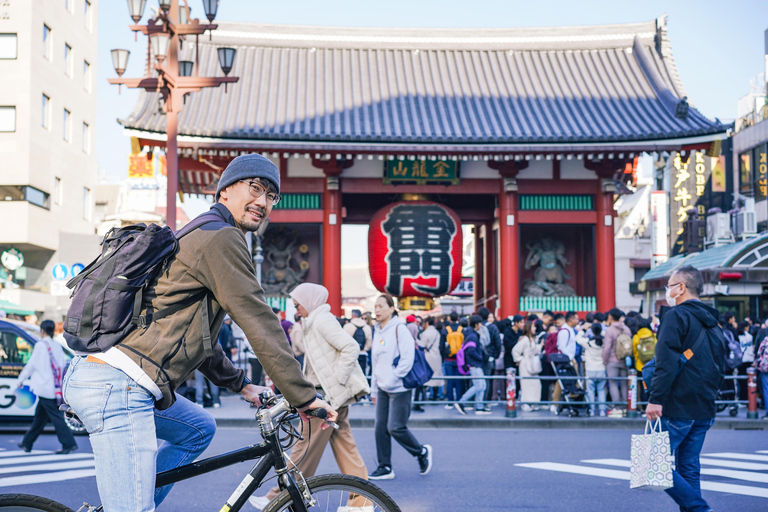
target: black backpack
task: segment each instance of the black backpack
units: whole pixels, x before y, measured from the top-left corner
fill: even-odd
[[[363,327],[357,327],[355,332],[352,336],[357,342],[360,348],[360,350],[364,350],[365,345],[366,341],[365,334]]]
[[[152,313],[150,317],[140,315],[146,290],[155,277],[165,270],[170,260],[178,251],[178,240],[198,227],[211,222],[225,222],[218,214],[207,213],[198,217],[175,234],[169,227],[161,227],[155,224],[137,224],[118,229],[112,228],[101,241],[102,253],[79,274],[67,283],[68,288],[73,289],[72,300],[64,325],[64,336],[70,349],[80,352],[102,352],[122,341],[137,326],[145,327],[152,322],[176,312],[201,299],[208,300],[207,292],[193,296],[183,302]],[[204,332],[210,340],[210,326],[204,317]],[[207,317],[208,307],[203,307],[203,316]]]

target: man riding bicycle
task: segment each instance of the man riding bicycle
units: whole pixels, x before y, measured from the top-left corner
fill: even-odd
[[[245,155],[235,158],[221,175],[216,194],[216,203],[206,215],[212,219],[179,240],[179,248],[164,271],[150,283],[142,312],[160,311],[173,306],[176,311],[129,333],[120,343],[104,351],[80,355],[73,360],[64,381],[63,395],[89,432],[95,458],[98,489],[105,511],[151,512],[166,496],[172,485],[155,489],[155,474],[193,461],[207,448],[215,431],[215,421],[205,410],[174,392],[196,368],[215,385],[240,393],[247,401],[258,404],[258,393],[265,389],[251,384],[244,371],[233,366],[216,339],[226,313],[241,327],[265,370],[288,401],[302,411],[319,408],[328,410],[328,419],[334,422],[337,413],[326,403],[316,398],[314,385],[304,379],[276,315],[266,303],[252,265],[244,234],[257,230],[279,200],[280,178],[277,167],[261,155]],[[158,450],[157,439],[164,440]]]

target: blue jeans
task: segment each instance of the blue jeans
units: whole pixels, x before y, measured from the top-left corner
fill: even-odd
[[[446,379],[445,390],[446,400],[450,402],[458,400],[461,394],[461,381],[456,379]],[[446,376],[459,376],[458,367],[456,361],[443,361],[443,374]]]
[[[761,382],[762,388],[763,403],[765,407],[766,411],[766,416],[768,416],[768,373],[761,372],[759,375],[759,378]]]
[[[461,402],[466,402],[470,400],[470,398],[475,398],[475,410],[480,410],[484,407],[482,403],[486,386],[486,382],[484,378],[484,374],[482,368],[476,367],[470,367],[470,374],[472,377],[472,386],[463,394],[459,400]]]
[[[706,501],[702,498],[700,488],[700,455],[706,434],[714,423],[715,419],[703,420],[690,420],[661,417],[663,431],[669,431],[671,449],[674,455],[676,468],[673,472],[673,487],[665,490],[675,501],[679,505],[681,512],[703,512],[711,510]]]
[[[600,402],[599,409],[600,413],[604,415],[606,412],[606,406],[604,402],[606,401],[606,371],[587,371],[586,374],[587,393],[588,399],[591,404],[591,415],[596,417],[598,408],[595,404],[595,393],[597,390],[597,401]]]
[[[104,509],[113,512],[151,512],[163,501],[173,485],[155,489],[155,474],[194,461],[209,445],[215,432],[215,423],[210,414],[177,394],[175,404],[161,412],[154,408],[155,399],[152,394],[121,371],[107,364],[89,362],[80,356],[73,358],[63,384],[64,398],[79,416],[88,431],[95,458],[98,490]],[[164,440],[158,450],[157,439]]]

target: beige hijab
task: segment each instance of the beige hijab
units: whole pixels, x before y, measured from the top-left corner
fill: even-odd
[[[329,292],[324,286],[310,283],[302,283],[293,290],[290,295],[295,301],[306,309],[308,314],[327,302]]]

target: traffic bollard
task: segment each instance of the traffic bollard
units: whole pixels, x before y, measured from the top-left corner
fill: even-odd
[[[516,393],[516,382],[515,384],[516,370],[513,368],[508,368],[506,373],[507,379],[507,392],[506,411],[505,416],[509,418],[516,418],[516,403],[515,399]]]
[[[628,398],[627,417],[633,418],[637,416],[637,371],[634,369],[630,369],[628,372],[628,379],[629,383],[628,390]]]
[[[753,367],[748,367],[746,371],[747,375],[748,402],[747,409],[747,419],[758,419],[757,404],[757,380],[756,369]]]

